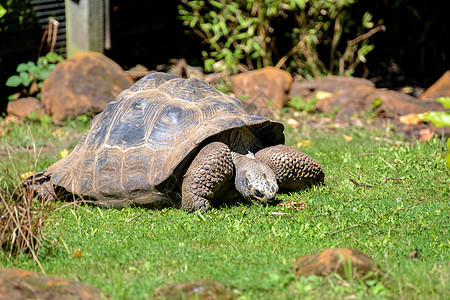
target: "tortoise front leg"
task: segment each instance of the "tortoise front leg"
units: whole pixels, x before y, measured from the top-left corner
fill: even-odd
[[[324,173],[319,163],[308,155],[288,146],[282,145],[277,145],[271,147],[265,148],[259,151],[255,154],[255,158],[268,165],[275,173],[279,187],[282,189],[298,189],[308,187],[313,184],[324,182]]]
[[[188,211],[197,210],[207,211],[210,205],[210,201],[216,196],[220,189],[226,183],[234,176],[234,166],[231,152],[228,146],[223,143],[218,142],[214,142],[204,147],[198,154],[193,161],[184,176],[182,187],[182,208]]]

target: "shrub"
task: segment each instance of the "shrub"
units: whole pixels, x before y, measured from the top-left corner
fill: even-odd
[[[31,7],[30,0],[7,0],[2,2],[0,9],[0,32],[11,31],[16,31],[21,30],[27,28],[32,28],[38,24],[38,18],[35,12]]]
[[[45,79],[49,76],[51,72],[54,68],[57,63],[62,61],[65,59],[63,57],[53,52],[49,52],[43,57],[39,57],[36,63],[31,61],[26,63],[22,63],[18,65],[16,71],[20,74],[9,77],[6,82],[6,86],[13,87],[20,87],[22,88],[21,92],[27,96],[31,96],[37,94],[38,98],[40,98],[40,90]]]
[[[370,14],[365,12],[360,26],[352,21],[349,10],[356,0],[323,0],[319,1],[305,0],[252,0],[246,1],[238,0],[230,2],[221,0],[191,1],[181,0],[182,4],[178,6],[179,18],[210,47],[210,51],[203,51],[205,70],[210,71],[225,71],[229,73],[235,73],[240,68],[244,70],[274,65],[292,70],[306,77],[311,76],[315,77],[328,73],[351,74],[360,62],[365,62],[365,56],[374,48],[367,40],[370,36],[383,28],[380,24],[375,28]],[[328,48],[322,53],[329,53],[328,57],[322,58],[319,54],[319,46]],[[286,38],[289,51],[285,51],[281,44]],[[343,38],[344,34],[353,38],[344,44]],[[288,32],[281,31],[276,28],[287,28]],[[286,54],[281,57],[284,50]]]

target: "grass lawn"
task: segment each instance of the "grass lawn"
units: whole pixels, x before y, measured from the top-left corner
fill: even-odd
[[[47,274],[77,279],[100,288],[114,299],[151,299],[157,287],[171,283],[203,279],[217,280],[229,288],[238,299],[325,299],[329,298],[368,299],[443,299],[449,296],[449,225],[450,173],[444,162],[445,138],[436,138],[424,143],[406,141],[384,126],[377,128],[368,123],[361,127],[344,127],[334,126],[311,128],[305,125],[305,116],[298,116],[301,126],[286,129],[287,144],[309,154],[320,162],[325,172],[325,185],[276,197],[281,202],[304,200],[308,204],[305,210],[279,206],[255,206],[243,205],[215,208],[206,213],[187,213],[178,209],[152,211],[138,208],[112,209],[85,206],[75,207],[67,203],[60,203],[47,219],[44,229],[47,239],[39,253],[39,261]],[[42,170],[60,158],[60,151],[71,150],[88,127],[89,121],[81,119],[56,126],[24,121],[20,124],[7,124],[9,133],[0,139],[0,186],[7,194],[22,181],[21,174]],[[383,276],[366,282],[348,282],[337,276],[296,278],[292,266],[293,259],[336,246],[359,249],[374,259],[383,272]],[[0,267],[24,268],[40,272],[40,268],[29,254],[8,259],[3,251],[0,255]],[[276,215],[272,212],[282,212],[288,215]],[[399,180],[383,180],[391,177]]]

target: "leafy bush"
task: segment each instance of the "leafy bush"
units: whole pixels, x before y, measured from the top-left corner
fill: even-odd
[[[246,1],[238,0],[230,2],[222,0],[190,1],[182,0],[182,4],[178,6],[179,18],[210,47],[211,51],[203,51],[204,62],[206,71],[216,71],[237,72],[239,68],[244,69],[251,69],[274,65],[286,68],[297,72],[305,77],[318,76],[328,73],[351,74],[359,62],[365,62],[365,56],[374,48],[367,40],[370,36],[383,28],[380,24],[375,29],[369,13],[364,14],[361,25],[357,25],[351,21],[349,10],[356,0],[343,0],[339,1],[327,0],[316,1],[308,0],[254,0]],[[280,57],[283,51],[280,40],[287,39],[290,49],[284,56]],[[319,46],[328,47],[326,59],[319,57]],[[275,28],[280,28],[280,24],[288,24],[288,32],[277,32]],[[345,44],[342,38],[344,33],[348,36],[357,36]]]
[[[33,10],[29,0],[7,0],[1,1],[0,14],[0,32],[9,31],[14,31],[21,30],[27,28],[32,28],[38,24],[38,18]]]
[[[6,82],[6,86],[13,87],[18,87],[22,86],[22,93],[28,96],[32,95],[37,94],[38,98],[40,97],[40,90],[42,87],[43,81],[49,76],[51,72],[54,68],[57,63],[62,61],[65,59],[63,57],[53,52],[49,52],[43,57],[38,58],[37,62],[35,63],[31,61],[24,63],[19,64],[16,70],[19,74],[9,77]]]

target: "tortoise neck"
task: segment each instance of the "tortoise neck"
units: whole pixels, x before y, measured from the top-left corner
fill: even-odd
[[[228,145],[228,146],[232,152],[237,155],[243,155],[254,159],[254,153],[263,148],[262,144],[261,144],[257,138],[253,133],[250,128],[244,126],[240,128],[236,128],[230,131],[228,131],[222,142]]]

